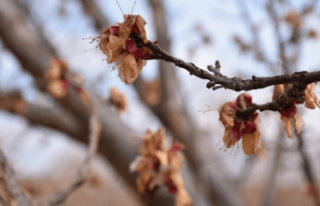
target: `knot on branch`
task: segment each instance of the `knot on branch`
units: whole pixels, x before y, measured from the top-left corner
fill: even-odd
[[[207,83],[206,86],[208,89],[209,89],[215,86],[215,82],[211,81]]]
[[[307,73],[307,71],[302,71],[300,72],[296,72],[292,75],[294,79],[297,79],[302,80],[305,76]]]

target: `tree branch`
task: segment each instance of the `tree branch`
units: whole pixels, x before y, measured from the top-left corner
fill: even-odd
[[[50,199],[47,203],[43,204],[46,206],[54,206],[60,204],[65,200],[78,188],[82,185],[85,181],[86,176],[89,169],[90,163],[94,156],[97,150],[101,132],[101,125],[98,118],[97,113],[97,109],[95,108],[91,116],[90,121],[90,129],[89,142],[89,146],[88,151],[85,158],[76,175],[73,182],[65,189],[61,191],[54,195],[54,197]]]
[[[150,49],[154,54],[155,59],[162,60],[173,63],[177,66],[182,68],[188,71],[192,75],[199,77],[197,78],[205,79],[210,81],[209,88],[215,86],[215,84],[219,84],[226,89],[237,91],[248,91],[256,89],[260,89],[280,84],[287,84],[298,83],[309,84],[315,82],[320,81],[320,71],[312,72],[303,71],[301,72],[296,72],[290,75],[279,75],[267,77],[260,77],[252,76],[252,79],[244,79],[237,77],[228,77],[222,74],[218,71],[215,71],[215,74],[212,74],[198,67],[192,63],[188,63],[180,59],[173,56],[162,50],[159,46],[155,44],[150,41],[144,44],[141,37],[137,35],[132,35],[132,36],[140,47],[146,47]],[[212,66],[207,66],[210,68],[209,72]]]
[[[13,173],[12,169],[10,168],[6,158],[0,147],[0,189],[4,189],[5,190],[7,194],[2,194],[4,195],[8,195],[10,196],[7,201],[5,197],[0,197],[0,203],[2,202],[6,205],[12,205],[11,199],[15,200],[18,206],[33,206],[33,205],[29,199],[27,198],[18,182],[16,180]],[[5,204],[8,203],[10,204]]]
[[[55,105],[51,107],[48,107],[28,102],[23,99],[20,93],[16,91],[14,92],[4,92],[0,90],[0,109],[8,111],[22,116],[26,118],[29,122],[33,124],[45,126],[65,133],[70,136],[77,137],[81,137],[86,138],[85,131],[80,125],[80,124],[72,115]]]

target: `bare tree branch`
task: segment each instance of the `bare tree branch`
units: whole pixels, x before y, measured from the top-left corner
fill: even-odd
[[[303,71],[294,73],[290,75],[281,75],[266,77],[260,77],[252,76],[252,79],[244,79],[237,77],[228,77],[221,74],[217,75],[212,74],[196,66],[192,63],[188,63],[171,55],[164,51],[157,45],[149,41],[145,44],[143,43],[141,38],[137,35],[131,35],[138,43],[141,47],[146,47],[150,49],[154,53],[155,59],[163,60],[169,62],[174,63],[175,65],[185,69],[192,75],[199,77],[197,78],[205,79],[210,81],[210,87],[214,86],[215,84],[219,84],[223,86],[227,89],[230,89],[236,91],[248,91],[256,89],[260,89],[280,84],[290,84],[298,82],[298,83],[309,84],[320,80],[320,71],[312,72]]]
[[[12,169],[10,168],[6,158],[3,153],[1,149],[0,150],[0,189],[3,190],[3,189],[6,191],[7,195],[10,195],[9,201],[7,200],[2,199],[2,197],[0,197],[0,204],[3,200],[5,204],[6,203],[10,203],[4,205],[10,205],[12,204],[11,200],[12,200],[16,201],[17,205],[20,206],[31,206],[33,205],[31,201],[26,197],[20,185],[16,180],[13,173]]]
[[[101,132],[101,125],[98,118],[97,114],[97,110],[98,109],[94,108],[90,120],[90,127],[89,146],[88,151],[85,158],[76,175],[73,182],[67,188],[56,194],[46,203],[43,205],[49,206],[53,206],[57,205],[61,203],[78,188],[85,182],[85,179],[90,166],[90,163],[94,156],[97,150]]]
[[[33,124],[45,126],[65,133],[72,137],[82,136],[85,138],[86,134],[84,130],[80,127],[80,123],[71,115],[67,112],[55,105],[48,107],[28,102],[24,100],[19,92],[4,92],[0,90],[0,109],[8,111],[22,116],[26,118],[29,122]]]

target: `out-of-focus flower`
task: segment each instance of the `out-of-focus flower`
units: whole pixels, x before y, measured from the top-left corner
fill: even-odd
[[[48,83],[47,88],[47,89],[52,96],[59,99],[65,97],[67,94],[70,88],[72,88],[77,92],[84,103],[88,105],[90,103],[90,99],[86,92],[82,89],[83,81],[81,77],[77,75],[70,72],[68,64],[65,62],[56,57],[51,60],[51,66],[47,74]]]
[[[145,63],[143,60],[149,59],[152,55],[152,51],[147,48],[137,48],[134,39],[130,38],[130,34],[134,33],[141,36],[141,37],[146,44],[147,40],[145,28],[146,21],[139,15],[124,15],[124,22],[113,25],[102,30],[100,35],[92,40],[99,40],[99,47],[107,57],[107,63],[115,63],[115,67],[119,68],[119,75],[121,80],[127,84],[133,83],[140,73]]]
[[[311,29],[308,33],[308,37],[313,39],[317,39],[318,38],[318,34],[315,30]]]
[[[49,81],[47,86],[47,90],[56,98],[62,98],[66,95],[69,88],[69,82],[65,79],[64,74],[65,72],[69,72],[69,68],[67,64],[63,61],[57,58],[53,58],[51,61],[51,66],[47,74],[47,77]]]
[[[138,191],[142,194],[149,190],[153,190],[157,186],[166,186],[168,193],[172,194],[176,196],[176,206],[191,206],[191,200],[186,190],[184,185],[183,180],[180,174],[180,170],[182,166],[182,156],[181,151],[185,146],[181,143],[173,141],[169,150],[166,145],[165,132],[164,128],[160,130],[154,133],[152,131],[148,130],[142,140],[139,150],[140,155],[136,159],[130,166],[130,171],[138,171],[139,175],[137,179],[137,183]]]
[[[288,14],[286,15],[285,20],[287,22],[294,28],[299,28],[301,25],[300,17],[299,16],[294,10],[290,10]]]
[[[161,83],[159,79],[149,82],[145,82],[145,83],[143,86],[143,98],[146,103],[151,106],[155,106],[160,102],[161,98]]]
[[[225,127],[225,132],[223,138],[224,143],[225,143],[224,147],[229,148],[233,147],[240,139],[242,139],[242,143],[245,154],[250,155],[255,154],[261,147],[261,142],[260,138],[261,134],[257,125],[260,121],[259,117],[257,112],[255,112],[246,120],[236,117],[236,112],[238,108],[245,109],[252,106],[252,98],[249,94],[243,93],[238,96],[235,102],[228,102],[224,104],[221,108],[219,112],[220,117],[219,119]]]
[[[304,125],[303,119],[301,117],[297,112],[296,104],[299,104],[303,102],[293,101],[295,102],[292,102],[280,111],[281,117],[280,117],[283,123],[284,129],[287,134],[288,137],[292,139],[292,126],[294,127],[297,134],[299,134],[301,131]],[[290,89],[291,85],[285,85],[279,84],[281,85],[275,85],[273,94],[272,99],[273,100],[277,99],[278,97]],[[311,94],[307,94],[308,96]],[[306,97],[306,92],[305,95]]]
[[[111,88],[110,93],[110,99],[109,99],[111,104],[115,106],[116,109],[118,114],[123,111],[127,111],[127,104],[126,99],[124,95],[125,94],[120,93],[117,88]]]

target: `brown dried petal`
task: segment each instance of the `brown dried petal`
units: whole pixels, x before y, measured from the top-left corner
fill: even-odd
[[[190,197],[186,190],[184,188],[182,189],[179,188],[177,192],[176,197],[175,205],[178,206],[191,206],[192,204],[191,198]]]
[[[54,81],[50,81],[47,86],[47,90],[56,98],[62,98],[67,94],[67,90],[63,88],[63,86],[60,80],[52,80]]]
[[[119,30],[119,36],[121,39],[128,40],[129,37],[132,31],[132,28],[136,21],[136,15],[124,15],[124,20],[125,18],[124,22],[120,23],[119,26],[120,27]]]
[[[221,108],[219,112],[220,117],[219,118],[219,119],[224,126],[227,127],[233,127],[234,125],[234,120],[236,112],[236,110],[232,107],[229,104],[229,103],[234,104],[230,102],[226,102]]]
[[[314,83],[312,83],[308,85],[304,93],[305,95],[305,106],[310,109],[315,109],[317,105],[319,109],[320,107],[320,106],[317,100],[317,97],[314,92],[315,88],[317,84],[316,82]]]
[[[60,78],[62,70],[61,72],[61,69],[59,61],[58,62],[56,58],[52,58],[51,60],[51,64],[50,68],[48,72],[48,77],[51,81],[52,80]]]
[[[304,126],[304,122],[300,115],[296,114],[292,119],[293,119],[293,121],[296,133],[299,134],[303,128]]]
[[[281,120],[282,120],[285,131],[286,132],[288,137],[291,139],[293,139],[292,134],[291,122],[291,118],[285,117],[281,115]]]
[[[145,28],[146,22],[140,15],[137,15],[136,18],[136,23],[140,31],[140,35],[142,38],[145,44],[146,43],[147,43],[148,40],[147,40]]]
[[[107,45],[106,50],[103,50],[103,51],[107,56],[108,63],[111,63],[118,60],[118,59],[123,53],[125,49],[124,48],[125,44],[125,40],[118,37],[114,35],[110,35],[109,38],[109,42]]]
[[[100,39],[99,48],[100,46],[100,48],[103,52],[104,53],[107,55],[109,52],[107,50],[107,46],[109,42],[109,38],[110,34],[109,27],[107,28],[102,29],[99,37],[96,37]],[[93,40],[95,40],[94,38]]]
[[[175,206],[191,206],[192,202],[190,197],[185,188],[183,180],[180,174],[181,173],[173,173],[171,176],[177,187],[177,190],[175,202]]]
[[[233,129],[229,127],[228,129],[226,126],[224,135],[223,140],[224,144],[225,142],[225,147],[228,148],[230,148],[234,146],[237,141],[234,136],[232,130]]]
[[[254,154],[261,149],[261,144],[260,137],[261,135],[259,130],[258,128],[255,132],[251,133],[244,133],[243,136],[242,140],[243,148],[244,153],[248,155],[252,155]]]
[[[177,172],[181,169],[182,165],[182,160],[181,153],[179,152],[170,152],[168,157],[170,166],[171,166],[171,170],[174,172]]]
[[[168,157],[167,152],[160,151],[156,151],[155,154],[155,155],[159,160],[161,164],[161,165],[166,166],[168,165]]]
[[[283,84],[279,84],[281,85],[275,85],[274,88],[272,99],[273,100],[277,99],[277,98],[285,92]]]
[[[116,108],[118,113],[122,111],[126,111],[127,109],[127,103],[124,95],[121,93],[115,88],[111,88],[110,93],[111,94],[110,99],[111,104],[113,104]]]
[[[144,87],[143,98],[144,100],[148,105],[153,106],[157,105],[160,102],[161,98],[161,83],[159,79],[158,80],[150,81],[152,82],[147,82],[145,83],[143,89]]]
[[[163,128],[154,133],[152,131],[148,130],[143,139],[140,145],[139,149],[139,153],[146,156],[156,156],[157,151],[162,152],[166,152],[166,148],[165,129]],[[163,164],[165,162],[164,160]]]
[[[165,136],[165,130],[166,129],[162,128],[158,130],[155,135],[155,145],[158,150],[164,151],[168,148],[167,147]]]
[[[140,174],[137,179],[136,184],[137,182],[137,186],[139,193],[144,194],[149,187],[149,185],[152,181],[153,177],[154,176],[147,171],[145,172],[140,173]]]
[[[134,82],[135,80],[138,76],[140,72],[142,67],[142,64],[140,64],[141,66],[141,68],[138,68],[137,63],[135,59],[132,54],[129,54],[125,56],[121,62],[120,69],[119,68],[120,79],[128,85]]]

